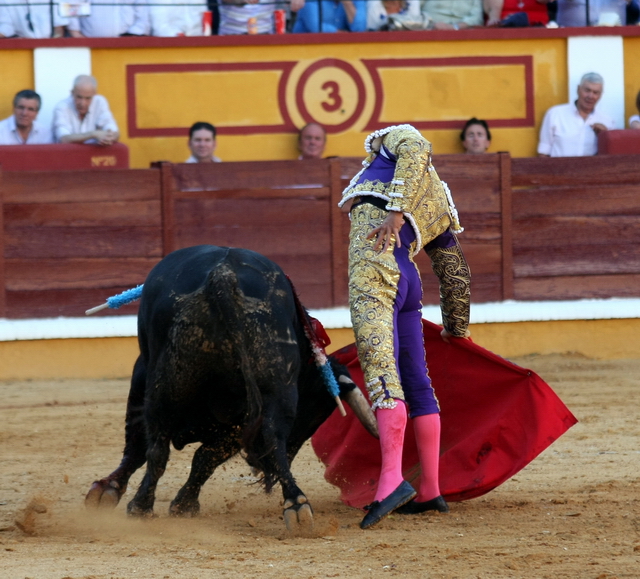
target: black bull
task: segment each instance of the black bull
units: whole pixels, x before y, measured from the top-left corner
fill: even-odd
[[[313,359],[313,352],[304,328],[311,323],[281,268],[263,256],[248,250],[201,245],[173,252],[152,269],[144,284],[138,316],[138,335],[140,354],[134,366],[126,413],[125,446],[121,463],[108,477],[94,482],[86,498],[87,506],[115,506],[123,495],[132,474],[147,462],[146,472],[138,490],[126,509],[132,515],[152,515],[157,483],[164,472],[172,444],[178,451],[190,443],[202,443],[194,454],[190,476],[169,507],[172,515],[196,515],[199,511],[199,492],[217,467],[242,450],[249,464],[261,471],[267,492],[277,481],[281,484],[284,500],[284,518],[288,529],[309,528],[313,522],[312,509],[291,473],[290,464],[299,450],[336,407]],[[375,419],[367,403],[344,369],[330,359],[342,396],[372,433],[376,432]]]

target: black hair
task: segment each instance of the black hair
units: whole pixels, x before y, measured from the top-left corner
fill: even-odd
[[[478,125],[483,126],[486,131],[488,141],[491,141],[491,135],[490,130],[488,124],[485,120],[477,119],[475,116],[466,122],[460,134],[460,140],[464,141],[466,137],[466,132],[469,127],[473,125]]]
[[[213,135],[213,137],[215,140],[217,132],[215,127],[211,124],[207,122],[196,122],[190,127],[189,132],[189,138],[190,140],[195,132],[201,130],[209,130]]]
[[[24,99],[32,99],[37,100],[38,104],[38,112],[41,107],[41,98],[39,94],[34,91],[29,89],[25,89],[18,92],[15,96],[13,100],[13,106],[16,107],[19,100]]]

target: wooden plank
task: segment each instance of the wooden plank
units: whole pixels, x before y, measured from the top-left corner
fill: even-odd
[[[167,255],[176,249],[175,234],[175,202],[174,197],[176,190],[176,184],[173,175],[172,166],[168,163],[159,163],[160,181],[161,194],[160,192],[162,221],[162,243],[163,255]]]
[[[559,244],[552,250],[545,247],[516,251],[514,255],[514,274],[515,278],[575,275],[631,274],[640,273],[640,253],[636,244],[598,245],[592,245],[576,246]]]
[[[640,274],[566,276],[560,276],[537,278],[515,279],[515,300],[563,300],[586,299],[605,299],[613,297],[640,297]]]
[[[97,173],[91,170],[43,172],[32,171],[24,172],[5,172],[4,179],[5,203],[60,203],[114,201],[145,201],[158,199],[160,190],[159,172],[155,169],[116,169]]]
[[[523,219],[543,215],[554,215],[558,216],[582,214],[591,215],[640,215],[640,174],[637,183],[631,184],[583,186],[540,187],[524,190],[513,191],[513,207],[515,219]]]
[[[177,191],[173,193],[176,200],[191,199],[232,199],[235,201],[245,199],[275,200],[280,199],[328,199],[330,192],[328,187],[321,187],[312,187],[280,188],[265,188],[247,189],[243,188],[233,189],[200,190],[192,191]]]
[[[5,254],[7,259],[36,258],[109,257],[162,257],[161,232],[160,227],[5,227]]]
[[[554,216],[529,218],[525,220],[517,220],[514,225],[514,253],[529,248],[545,247],[550,248],[559,248],[564,245],[579,246],[589,245],[594,246],[627,243],[640,243],[640,220],[635,216],[592,216],[577,215],[573,216]]]
[[[497,243],[492,244],[461,244],[463,252],[471,270],[472,276],[480,274],[491,274],[500,275],[502,271],[502,254],[500,245]],[[421,251],[414,259],[421,272],[432,271],[430,260],[424,251]]]
[[[207,244],[230,247],[240,247],[259,252],[270,257],[275,253],[283,255],[304,255],[308,258],[319,259],[326,259],[328,264],[331,259],[331,249],[329,236],[326,230],[290,226],[285,228],[274,226],[257,229],[249,228],[209,228],[205,227],[196,229],[189,228],[178,231],[175,240],[176,248],[180,248],[203,244]]]
[[[291,188],[312,186],[319,187],[328,187],[330,183],[329,179],[328,160],[312,160],[308,161],[268,161],[246,162],[230,162],[210,164],[181,164],[171,165],[172,173],[176,183],[176,190],[180,191],[249,189],[256,188]]]
[[[64,316],[77,317],[84,316],[86,310],[104,303],[107,298],[119,294],[133,286],[121,286],[109,288],[83,289],[77,288],[61,290],[10,291],[7,295],[7,318],[35,318]],[[137,315],[139,301],[137,301],[117,309],[109,309],[103,310],[94,316]]]
[[[158,263],[159,258],[70,258],[68,259],[31,259],[27,260],[6,259],[5,266],[7,291],[29,291],[51,289],[81,289],[125,286],[130,288],[143,283],[152,267]]]
[[[151,226],[159,227],[161,223],[159,199],[150,201],[127,201],[84,203],[19,203],[5,204],[5,213],[6,223],[11,227],[24,227],[28,226],[47,227],[53,227],[70,226],[74,227],[101,226],[118,226],[122,227]]]
[[[638,156],[632,155],[616,155],[602,156],[598,155],[589,157],[527,158],[512,158],[512,187],[553,186],[583,186],[592,187],[599,184],[610,185],[628,183],[637,183],[639,177]]]
[[[472,303],[471,307],[473,310],[473,304],[487,302],[492,302],[501,301],[502,291],[500,274],[476,274],[472,272],[471,285],[471,297]],[[422,270],[423,294],[423,305],[439,305],[439,287],[437,277],[431,272],[426,270]]]
[[[500,184],[502,239],[501,250],[502,248],[502,299],[507,300],[513,298],[514,291],[513,284],[513,244],[512,229],[513,225],[512,202],[511,177],[511,159],[508,153],[499,153],[500,165]]]
[[[190,200],[176,200],[174,209],[175,229],[181,229],[207,226],[211,227],[230,226],[235,227],[239,225],[254,227],[270,226],[284,229],[301,225],[308,226],[319,226],[324,228],[328,237],[330,229],[330,211],[327,200],[307,199],[293,199],[285,200],[281,199],[245,200],[223,199],[188,199]]]
[[[0,165],[0,318],[6,317],[6,283],[5,260],[5,237],[4,214],[5,207],[4,202],[4,178],[5,174]]]
[[[348,226],[346,214],[337,206],[342,196],[341,179],[341,165],[339,159],[331,159],[329,165],[331,184],[329,201],[330,221],[331,232],[330,233],[332,263],[331,261],[332,306],[348,303],[348,276],[344,275],[347,270],[348,258],[348,241],[345,246],[344,233],[344,227]]]

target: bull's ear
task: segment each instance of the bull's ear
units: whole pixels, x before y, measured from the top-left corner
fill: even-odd
[[[361,391],[353,381],[348,376],[342,375],[339,378],[341,390],[341,394],[359,420],[367,431],[376,438],[379,438],[378,426],[376,418],[367,400]]]

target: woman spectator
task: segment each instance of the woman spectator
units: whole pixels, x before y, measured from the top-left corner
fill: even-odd
[[[487,122],[483,120],[473,117],[466,122],[461,132],[460,137],[461,141],[466,153],[473,154],[481,154],[486,152],[491,143],[491,134]]]

